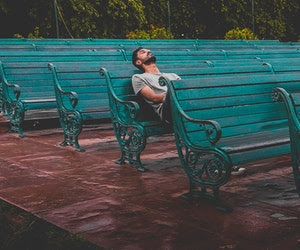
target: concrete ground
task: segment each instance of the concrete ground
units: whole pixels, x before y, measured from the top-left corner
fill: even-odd
[[[25,210],[57,226],[79,235],[105,249],[279,249],[300,249],[300,200],[295,188],[289,155],[244,165],[248,170],[246,176],[234,177],[221,189],[220,194],[224,201],[234,209],[232,213],[224,213],[215,209],[212,205],[184,200],[179,196],[188,191],[188,179],[180,166],[173,138],[169,136],[150,138],[146,149],[142,155],[142,160],[150,171],[142,173],[127,164],[122,166],[113,163],[119,156],[119,148],[109,122],[102,124],[97,128],[84,129],[80,137],[80,143],[87,151],[82,153],[76,152],[73,148],[58,146],[64,135],[59,128],[27,129],[25,138],[20,138],[17,134],[7,133],[8,125],[5,118],[0,116],[0,198]]]

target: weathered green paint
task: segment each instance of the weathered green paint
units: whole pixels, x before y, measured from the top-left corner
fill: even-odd
[[[95,68],[95,73],[92,80],[98,83],[99,77],[97,71],[103,62],[125,62],[123,51],[117,50],[115,51],[89,52],[75,51],[57,52],[53,51],[37,52],[39,51],[30,52],[26,51],[14,52],[0,51],[0,58],[1,62],[0,66],[1,86],[0,96],[1,102],[1,109],[3,109],[3,113],[7,115],[10,121],[11,130],[19,133],[23,138],[24,134],[22,127],[24,119],[26,119],[25,112],[31,110],[49,110],[52,119],[56,106],[56,102],[52,75],[48,68],[48,62],[62,63],[63,65],[73,67],[72,72],[80,72],[75,74],[67,73],[65,79],[70,81],[74,78],[83,78],[86,74],[79,71],[85,70],[75,62],[82,60]],[[89,93],[84,96],[82,103],[84,107],[85,100],[93,100],[96,104],[97,100],[89,89]],[[100,100],[107,99],[106,88],[102,85],[103,92]],[[32,114],[37,120],[40,118],[38,112]],[[108,106],[108,100],[105,105]],[[69,64],[73,62],[75,64]]]
[[[218,191],[221,186],[228,182],[232,166],[238,164],[290,153],[290,140],[288,130],[287,114],[281,105],[272,101],[272,91],[275,86],[284,86],[292,88],[300,84],[300,74],[282,73],[261,74],[254,73],[227,75],[221,74],[217,76],[188,78],[177,81],[169,81],[161,77],[161,83],[168,86],[171,102],[173,126],[177,149],[182,165],[190,181],[190,190],[186,197],[197,196],[211,197],[207,190],[211,188],[216,203],[225,209],[228,209],[219,198]],[[299,170],[295,171],[297,178],[296,185],[299,190]]]
[[[145,168],[140,159],[140,155],[145,148],[147,139],[150,136],[163,134],[171,131],[161,123],[158,117],[142,99],[134,95],[131,85],[131,77],[133,74],[138,72],[130,63],[125,66],[126,71],[119,70],[121,69],[109,71],[105,68],[100,68],[100,75],[105,77],[108,89],[109,103],[114,131],[121,150],[121,158],[115,162],[122,165],[126,160],[131,164],[136,165],[140,171],[145,171]]]
[[[294,85],[292,89],[287,86],[282,85],[281,87],[275,87],[273,94],[274,101],[280,102],[284,102],[285,106],[288,116],[289,134],[290,138],[291,156],[293,169],[293,173],[295,181],[298,194],[300,195],[300,161],[299,163],[300,155],[300,145],[299,141],[300,137],[299,138],[300,132],[299,134],[300,129],[299,102],[299,82],[298,84],[298,88],[296,91]]]
[[[106,84],[104,80],[99,78],[99,68],[102,65],[117,65],[116,62],[103,61],[103,62],[98,61],[97,63],[91,62],[74,62],[49,64],[49,68],[52,72],[55,93],[60,123],[64,133],[64,141],[60,144],[63,146],[74,146],[76,150],[81,152],[86,151],[79,145],[78,138],[86,122],[94,123],[98,123],[100,119],[105,119],[110,118],[109,106],[107,92]]]

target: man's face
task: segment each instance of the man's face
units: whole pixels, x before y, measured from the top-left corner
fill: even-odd
[[[148,65],[152,63],[154,63],[156,62],[156,58],[152,52],[148,49],[144,49],[144,48],[140,50],[139,50],[137,54],[137,59],[136,64],[139,65],[145,64]]]

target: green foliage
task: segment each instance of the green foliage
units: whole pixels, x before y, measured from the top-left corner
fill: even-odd
[[[13,38],[22,38],[22,35],[18,33],[14,33],[16,34],[13,34]]]
[[[149,24],[153,24],[157,27],[168,27],[175,38],[223,39],[227,31],[239,27],[251,27],[260,39],[272,39],[297,41],[300,33],[300,24],[299,20],[300,6],[299,0],[221,0],[134,0],[57,0],[58,10],[59,33],[61,38],[83,38],[87,37],[102,38],[123,38],[132,31],[138,36],[147,37]],[[0,0],[0,23],[4,24],[1,28],[1,37],[11,37],[15,34],[19,34],[24,37],[30,36],[47,37],[56,37],[56,28],[53,1],[19,0]],[[165,37],[164,30],[157,30],[158,34],[152,36]],[[38,27],[38,34],[34,30]],[[168,9],[168,2],[170,7],[170,13]]]
[[[150,29],[148,30],[139,30],[137,29],[128,33],[126,36],[129,39],[173,39],[174,37],[166,28],[162,27],[155,27],[154,25],[150,25]]]
[[[230,30],[225,34],[225,40],[240,40],[238,39],[245,40],[258,40],[258,37],[254,34],[253,33],[250,29],[246,28],[242,29],[237,28]]]
[[[148,23],[147,22],[144,11],[145,6],[143,4],[141,0],[96,0],[96,7],[100,15],[97,21],[97,25],[98,31],[94,37],[114,38],[118,37],[120,38],[124,38],[126,34],[132,30],[141,28]]]
[[[28,36],[28,38],[36,38],[34,39],[38,38],[42,38],[42,36],[40,36],[40,34],[39,27],[35,27],[33,33],[29,33]]]
[[[131,39],[150,39],[150,35],[149,32],[148,32],[144,30],[140,30],[136,29],[136,30],[129,32],[126,36],[126,38]]]

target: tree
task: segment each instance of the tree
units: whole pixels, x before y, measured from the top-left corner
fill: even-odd
[[[130,27],[139,28],[147,22],[143,11],[144,7],[141,0],[64,0],[66,1],[57,0],[59,21],[59,29],[61,37],[92,37],[124,37],[132,28]],[[8,23],[7,28],[2,31],[2,36],[10,36],[15,33],[19,33],[25,37],[30,33],[34,31],[37,27],[43,37],[56,37],[54,10],[53,1],[15,0],[16,1],[4,0],[0,0],[0,5],[1,23]]]
[[[300,28],[299,16],[300,8],[300,0],[294,0],[207,0],[104,0],[57,0],[58,6],[60,36],[68,38],[72,36],[76,38],[92,37],[99,38],[123,38],[130,32],[138,29],[147,30],[152,23],[156,27],[169,28],[167,3],[170,3],[171,30],[176,38],[223,39],[227,31],[234,29],[242,29],[247,28],[252,30],[252,17],[254,17],[255,35],[262,39],[299,40]],[[25,0],[0,0],[0,17],[1,27],[1,37],[12,37],[14,33],[19,33],[26,38],[30,33],[36,36],[49,37],[55,37],[56,33],[53,0],[47,1]],[[254,2],[254,12],[252,14],[251,3]]]

